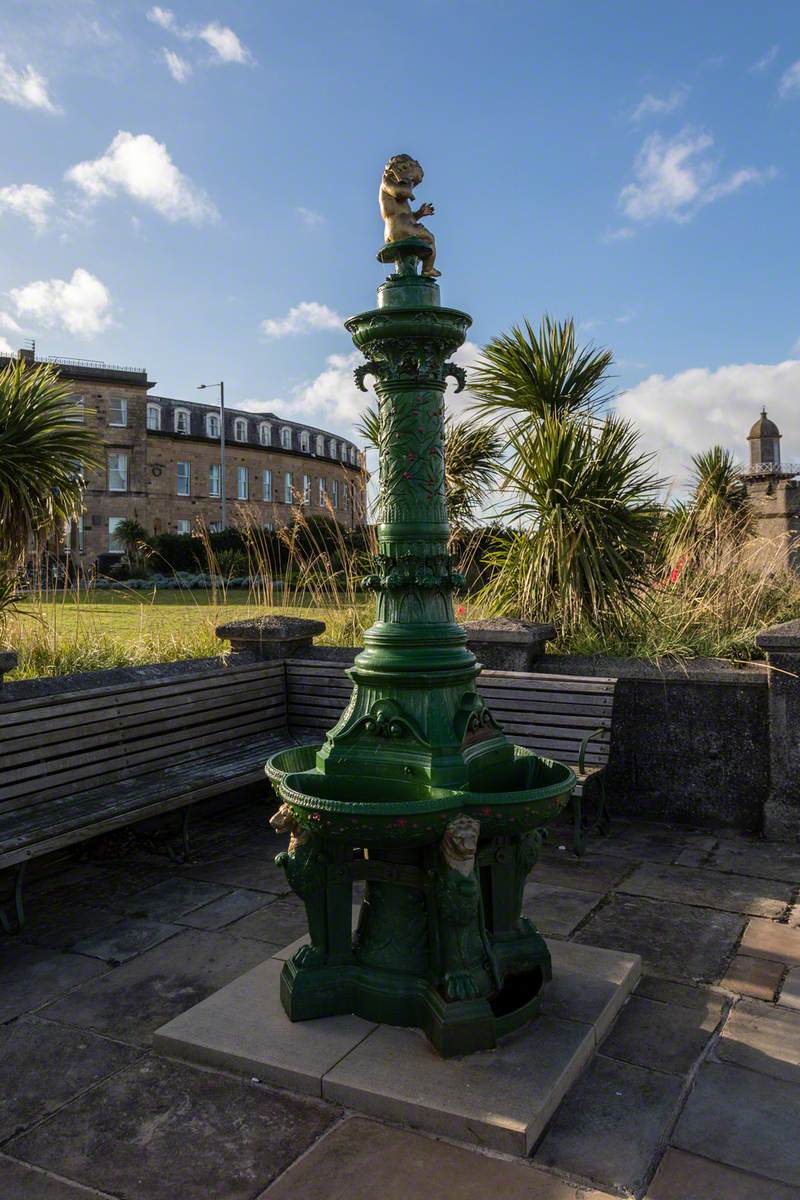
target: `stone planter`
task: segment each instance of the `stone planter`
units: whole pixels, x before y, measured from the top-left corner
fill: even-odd
[[[314,637],[321,635],[327,627],[323,621],[275,615],[267,615],[251,619],[229,622],[216,627],[216,637],[229,640],[233,651],[237,653],[245,653],[262,660],[281,660],[312,649]]]
[[[494,670],[525,672],[533,669],[533,663],[544,655],[546,642],[554,640],[557,629],[551,624],[537,624],[514,619],[500,617],[476,620],[465,624],[468,639],[467,644],[484,668]]]

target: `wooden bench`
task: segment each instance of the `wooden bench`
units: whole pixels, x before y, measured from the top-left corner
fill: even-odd
[[[584,819],[583,802],[585,793],[596,792],[596,808],[591,822],[605,832],[608,828],[604,776],[609,756],[613,702],[616,680],[609,678],[485,671],[478,677],[478,689],[510,740],[535,750],[539,755],[566,763],[575,771],[578,780],[573,799],[573,846],[578,855],[585,853],[588,821]],[[291,659],[286,661],[288,717],[290,727],[299,738],[321,736],[337,721],[353,689],[342,665],[328,661]]]
[[[0,924],[9,932],[23,923],[22,886],[25,864],[33,858],[83,842],[108,831],[172,812],[181,818],[181,842],[187,854],[189,813],[193,803],[263,780],[264,761],[271,751],[296,742],[288,731],[284,663],[259,662],[211,671],[207,668],[159,681],[148,681],[0,703],[0,871],[10,884],[6,895],[0,898]]]

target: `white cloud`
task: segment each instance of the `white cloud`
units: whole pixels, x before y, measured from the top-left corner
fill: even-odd
[[[16,321],[8,314],[0,310],[0,328],[2,328],[9,332],[19,334],[23,333],[22,329]]]
[[[121,130],[101,157],[76,164],[66,172],[65,178],[79,187],[88,201],[93,202],[121,191],[158,212],[168,220],[175,221],[185,219],[197,224],[217,218],[217,210],[205,192],[175,166],[165,146],[148,134],[135,135]]]
[[[738,170],[726,178],[718,179],[719,162],[710,153],[714,139],[708,134],[686,129],[670,138],[665,138],[656,132],[646,139],[634,163],[635,182],[628,183],[620,192],[619,203],[626,216],[635,221],[662,219],[684,222],[691,220],[700,208],[738,190],[747,184],[763,182],[776,174],[774,168],[761,169],[749,167]]]
[[[689,86],[682,84],[671,91],[667,96],[659,97],[651,93],[646,94],[633,111],[630,118],[636,123],[647,116],[659,116],[668,114],[673,112],[685,102],[689,94]]]
[[[162,48],[161,56],[174,80],[179,83],[183,83],[188,79],[192,72],[191,64],[185,59],[175,52],[166,48]]]
[[[214,21],[208,24],[198,31],[194,36],[206,42],[217,55],[220,60],[225,63],[234,63],[244,65],[252,61],[252,57],[233,30]]]
[[[147,13],[147,19],[166,31],[185,41],[202,41],[212,50],[218,63],[247,65],[253,62],[251,53],[231,28],[213,20],[201,27],[179,25],[172,10],[153,5]]]
[[[176,27],[174,14],[171,10],[162,8],[158,6],[153,6],[147,13],[147,20],[159,25],[163,30],[174,31]]]
[[[797,60],[786,69],[782,75],[778,87],[779,93],[783,98],[794,94],[800,90],[800,60]]]
[[[49,210],[55,200],[52,192],[35,184],[23,184],[21,185],[10,185],[0,189],[0,212],[7,211],[26,218],[37,232],[44,230],[49,222]]]
[[[41,110],[55,115],[61,111],[50,97],[46,79],[30,65],[26,65],[22,70],[17,70],[9,63],[5,54],[0,50],[0,99],[20,108]]]
[[[322,214],[308,208],[301,206],[297,206],[296,211],[305,225],[312,227],[317,227],[325,223],[326,219]]]
[[[800,460],[800,411],[794,400],[800,389],[800,361],[789,360],[776,364],[731,364],[712,370],[705,368],[690,369],[672,376],[652,375],[620,396],[615,403],[617,411],[631,420],[641,432],[644,448],[658,452],[660,474],[677,479],[680,488],[686,485],[691,456],[719,443],[732,451],[740,461],[747,461],[747,433],[764,406],[781,429],[784,460]]]
[[[14,352],[9,342],[4,337],[0,336],[0,353],[10,356],[12,356]]]
[[[766,53],[753,63],[749,69],[750,73],[759,73],[768,69],[773,63],[779,52],[779,45],[774,43]]]
[[[303,301],[291,308],[285,317],[264,319],[261,324],[262,332],[268,337],[274,338],[301,333],[342,328],[343,318],[328,306],[314,301]]]
[[[607,231],[603,236],[603,241],[608,242],[612,242],[628,240],[635,236],[635,232],[630,226],[624,226],[616,229]]]
[[[61,326],[68,332],[83,337],[90,337],[104,330],[112,323],[110,293],[103,283],[84,268],[77,268],[69,281],[58,279],[34,281],[22,287],[10,290],[9,295],[19,316],[48,327]]]

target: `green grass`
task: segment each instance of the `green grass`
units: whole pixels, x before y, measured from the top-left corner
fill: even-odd
[[[322,644],[361,645],[364,627],[371,622],[372,604],[367,600],[353,608],[343,604],[326,608],[303,602],[280,606],[257,605],[246,591],[166,591],[143,593],[122,589],[77,597],[71,591],[21,604],[4,631],[4,643],[18,654],[19,667],[5,678],[12,680],[188,658],[216,656],[230,647],[215,636],[216,624],[271,613],[313,617],[325,621],[327,630],[318,640]]]

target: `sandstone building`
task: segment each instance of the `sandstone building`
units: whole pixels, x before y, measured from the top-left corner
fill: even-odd
[[[781,463],[781,435],[775,423],[768,418],[766,410],[762,410],[761,416],[753,425],[748,436],[749,462],[744,472],[748,496],[753,508],[756,522],[754,556],[759,565],[776,570],[789,568],[800,573],[800,463]]]
[[[315,427],[287,420],[269,412],[256,414],[225,407],[225,481],[220,472],[220,407],[153,395],[146,369],[122,367],[78,359],[37,357],[35,362],[51,361],[80,401],[86,422],[96,429],[104,450],[105,465],[87,475],[83,517],[67,535],[71,551],[87,568],[102,554],[120,550],[114,530],[122,519],[135,519],[150,533],[191,533],[202,519],[212,531],[221,528],[221,497],[224,482],[229,526],[246,511],[262,526],[277,527],[290,522],[293,507],[301,505],[308,515],[332,515],[349,529],[363,522],[365,510],[365,476],[360,452],[352,442]],[[34,361],[34,352],[21,349],[19,356]],[[9,361],[0,357],[0,367]]]

